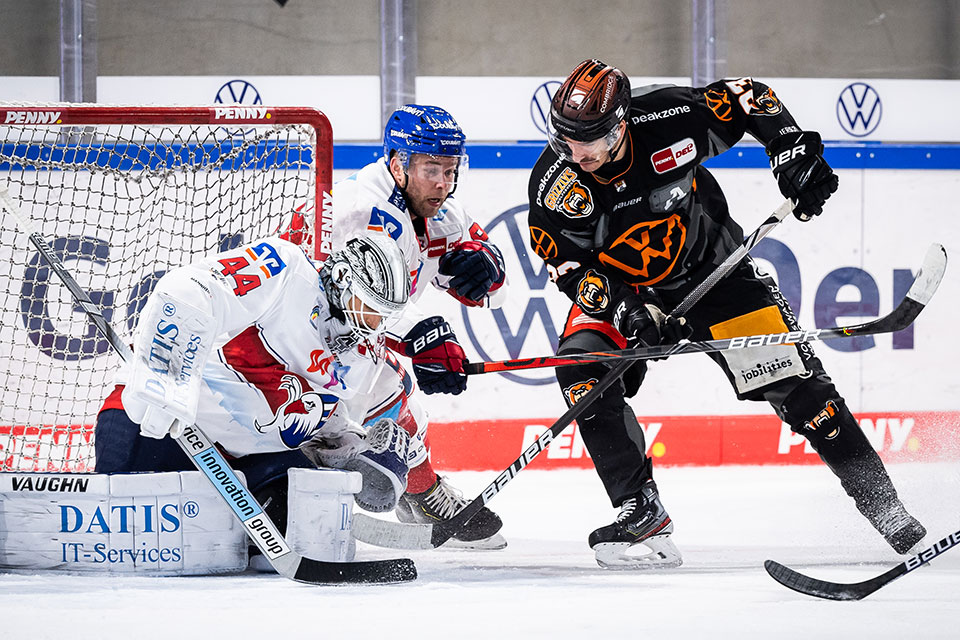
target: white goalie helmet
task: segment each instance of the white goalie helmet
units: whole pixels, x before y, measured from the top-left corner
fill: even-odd
[[[328,299],[335,314],[342,313],[354,339],[353,344],[370,338],[381,332],[401,314],[408,300],[411,282],[402,253],[396,243],[386,236],[375,235],[349,239],[345,248],[332,254],[321,268],[320,274],[322,283],[327,292]]]

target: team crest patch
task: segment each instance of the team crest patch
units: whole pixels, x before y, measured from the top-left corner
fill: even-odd
[[[757,112],[761,115],[779,115],[782,111],[782,105],[778,98],[772,90],[768,88],[760,97],[755,100],[757,107]]]
[[[573,405],[577,402],[597,384],[598,381],[595,377],[587,380],[576,383],[562,390],[569,407]]]
[[[732,106],[730,102],[729,95],[724,91],[712,89],[707,91],[704,95],[705,100],[707,105],[718,119],[724,122],[728,122],[732,120]]]
[[[610,287],[608,279],[603,275],[591,269],[587,271],[578,284],[577,304],[588,314],[594,314],[601,313],[606,310],[610,302]]]
[[[321,428],[337,406],[338,397],[309,390],[305,391],[299,377],[292,375],[283,375],[278,389],[287,392],[287,400],[275,409],[273,417],[269,422],[261,424],[257,419],[254,424],[259,433],[278,431],[281,442],[290,449],[294,449],[309,439]]]
[[[631,285],[651,286],[667,277],[674,269],[686,240],[686,229],[679,215],[674,214],[664,220],[646,221],[635,224],[610,244],[597,258],[604,265],[625,274],[624,281]]]
[[[544,200],[544,204],[551,210],[558,211],[570,218],[579,218],[589,216],[594,209],[591,192],[577,178],[577,174],[567,166],[561,173],[551,187]]]
[[[557,245],[552,237],[542,228],[532,226],[529,228],[530,236],[530,244],[536,254],[543,260],[548,260],[556,257],[558,253]]]

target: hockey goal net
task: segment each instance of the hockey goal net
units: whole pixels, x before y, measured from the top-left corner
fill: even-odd
[[[0,184],[39,230],[118,333],[129,342],[140,311],[157,279],[167,270],[259,237],[284,232],[317,260],[327,257],[332,169],[332,132],[324,114],[308,108],[188,107],[107,107],[96,105],[0,105]],[[94,466],[93,421],[121,362],[9,216],[0,217],[0,362],[0,471],[92,471]]]

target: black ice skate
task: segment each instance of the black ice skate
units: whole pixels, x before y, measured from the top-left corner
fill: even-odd
[[[399,521],[404,523],[425,524],[433,524],[451,518],[469,503],[463,499],[461,492],[451,486],[446,479],[438,476],[435,484],[425,492],[416,494],[404,493],[399,500],[395,512]],[[498,533],[502,526],[502,522],[499,516],[484,506],[478,513],[471,518],[461,530],[442,545],[442,547],[493,550],[506,548],[508,542]]]
[[[591,533],[588,540],[590,546],[595,552],[596,560],[600,566],[609,569],[638,569],[673,568],[682,565],[682,558],[679,551],[670,539],[673,529],[673,523],[660,501],[655,482],[651,480],[644,485],[640,493],[624,501],[616,521]],[[649,552],[644,555],[635,555],[627,552],[645,548]]]
[[[926,530],[920,522],[906,511],[898,499],[895,504],[887,510],[873,517],[869,517],[872,524],[884,537],[889,544],[897,553],[902,555],[918,553],[924,546],[923,539],[926,534]]]

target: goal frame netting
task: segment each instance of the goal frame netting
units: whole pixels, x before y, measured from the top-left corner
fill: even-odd
[[[207,171],[216,181],[218,170],[224,178],[257,171],[269,171],[294,149],[299,155],[292,163],[307,163],[296,171],[301,176],[296,197],[299,202],[296,241],[318,262],[329,256],[332,227],[332,128],[326,116],[319,110],[305,107],[193,106],[116,106],[69,104],[0,104],[0,187],[11,185],[15,172],[49,172],[51,180],[69,171],[57,165],[84,162],[96,172],[98,164],[112,171],[150,172],[156,164],[174,160],[181,163],[175,171]],[[84,412],[32,419],[0,415],[0,471],[93,472],[93,425],[96,413]],[[171,143],[158,152],[128,151],[126,157],[116,151],[128,142],[111,143],[111,135],[126,128],[142,131],[157,131],[158,140],[173,131],[206,131],[208,138],[189,138],[195,142]],[[16,397],[17,372],[66,364],[41,353],[31,354],[26,340],[15,353],[38,358],[36,364],[8,361],[4,402],[43,404],[41,397],[24,395],[23,401]],[[0,260],[7,260],[3,274],[21,274],[23,292],[27,290],[27,275],[44,267],[27,259],[30,247],[26,235],[20,234],[14,242],[22,244],[23,254],[0,247]],[[222,156],[212,161],[223,163],[214,170],[189,165],[193,155],[209,154],[207,139],[223,146]],[[27,320],[10,321],[11,315],[0,326],[5,341],[13,334],[19,345],[22,336],[12,332],[28,332]],[[268,132],[291,130],[302,136],[297,144],[270,141]],[[227,158],[231,149],[239,149],[244,137],[254,131],[267,142],[254,143],[235,158]],[[72,221],[69,234],[81,239],[97,236],[96,230],[83,229],[84,220]],[[7,307],[19,304],[26,319],[25,302],[10,298],[18,283],[14,282],[3,290]],[[29,130],[34,137],[26,142],[8,139],[8,131]],[[276,212],[278,229],[292,230],[284,216],[295,212],[284,210]],[[6,243],[14,235],[6,222],[0,229]],[[53,221],[38,220],[45,236]],[[118,367],[116,356],[102,355],[112,363],[105,370]],[[103,379],[101,391],[105,393],[112,387],[111,379]],[[39,165],[25,169],[27,159]],[[89,337],[91,324],[80,332]]]

